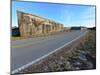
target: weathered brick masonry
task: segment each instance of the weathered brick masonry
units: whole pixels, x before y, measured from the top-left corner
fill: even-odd
[[[63,30],[63,24],[58,23],[54,21],[49,20],[38,16],[26,13],[19,11],[17,11],[18,20],[18,24],[20,33],[20,35],[24,37],[37,35],[46,34],[54,32],[59,32]]]

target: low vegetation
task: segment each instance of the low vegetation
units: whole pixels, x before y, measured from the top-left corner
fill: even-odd
[[[47,72],[52,72],[65,71],[69,71],[82,70],[86,70],[95,69],[96,67],[96,34],[95,30],[90,30],[87,34],[87,35],[77,41],[70,45],[55,53],[51,55],[47,58],[35,64],[20,72],[18,73],[32,73]]]

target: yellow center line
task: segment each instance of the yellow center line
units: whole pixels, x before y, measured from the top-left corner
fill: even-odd
[[[17,48],[27,46],[34,44],[32,43],[27,43],[23,44],[20,44],[12,46],[12,48]]]
[[[38,41],[38,42],[26,43],[22,44],[12,45],[11,49],[12,48],[17,48],[22,47],[29,46],[35,43],[36,45],[36,43],[40,43],[42,41]],[[48,41],[44,39],[43,38],[42,42],[44,41]],[[50,38],[52,39],[47,39],[50,40],[55,38]]]

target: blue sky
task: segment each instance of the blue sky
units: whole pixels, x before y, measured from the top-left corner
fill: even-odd
[[[65,27],[78,26],[83,26],[90,27],[95,26],[95,6],[78,5],[62,4],[44,3],[28,2],[12,1],[12,26],[18,26],[17,17],[16,10],[22,11],[28,13],[39,16],[52,20],[53,20],[60,23],[64,24]]]

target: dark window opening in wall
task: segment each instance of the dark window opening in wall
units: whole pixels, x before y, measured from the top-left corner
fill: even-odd
[[[33,18],[31,19],[34,24],[34,22],[35,20]]]

